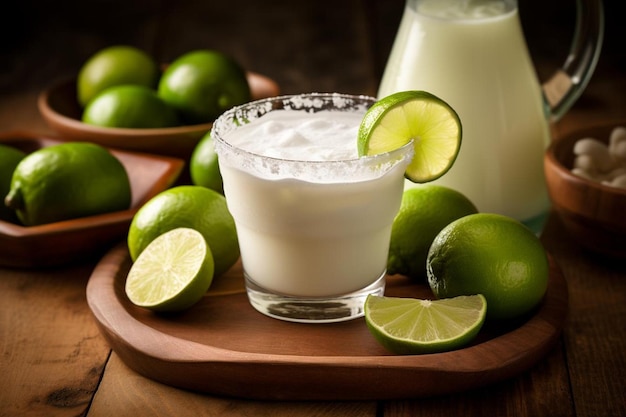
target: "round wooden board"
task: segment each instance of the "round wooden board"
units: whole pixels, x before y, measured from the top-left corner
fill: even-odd
[[[249,305],[243,284],[243,276],[240,262],[215,281],[211,289],[199,303],[183,314],[159,315],[134,306],[124,294],[124,284],[131,262],[125,243],[109,251],[95,268],[87,286],[87,300],[102,333],[118,356],[131,368],[149,378],[176,387],[219,395],[258,399],[291,400],[353,400],[422,397],[468,390],[509,378],[530,368],[546,355],[558,339],[566,319],[568,302],[567,284],[556,264],[551,261],[550,280],[545,300],[533,314],[518,323],[502,327],[486,324],[470,347],[450,352],[424,355],[393,355],[380,346],[369,332],[363,319],[333,324],[304,324],[285,322],[264,316]],[[400,276],[390,276],[386,296],[431,297],[430,289]]]

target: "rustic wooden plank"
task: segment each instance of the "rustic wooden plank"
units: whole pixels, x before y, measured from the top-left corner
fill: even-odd
[[[376,402],[300,402],[254,401],[205,395],[183,390],[158,383],[139,375],[125,365],[114,352],[107,364],[105,374],[88,413],[87,417],[136,416],[171,417],[209,415],[221,416],[296,417],[300,416],[357,417],[376,416]]]
[[[566,417],[575,415],[569,391],[567,369],[562,347],[560,343],[544,360],[539,363],[530,371],[518,377],[479,389],[446,396],[436,397],[419,400],[411,400],[386,403],[384,409],[384,417],[418,417],[423,416],[436,417],[459,416],[505,416],[528,417],[543,416]]]
[[[569,286],[570,312],[568,325],[564,332],[564,346],[566,350],[574,404],[577,416],[609,416],[626,415],[626,327],[623,322],[626,315],[626,270],[622,261],[610,260],[591,254],[583,249],[570,238],[559,219],[554,219],[544,239],[546,245],[557,259],[562,258],[561,266]]]
[[[110,350],[98,330],[85,301],[85,286],[93,266],[92,262],[65,268],[41,270],[0,269],[0,372],[1,377],[0,402],[0,416],[44,415],[49,416],[76,416],[84,413],[98,384],[102,370]]]

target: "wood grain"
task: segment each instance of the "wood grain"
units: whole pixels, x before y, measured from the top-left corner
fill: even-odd
[[[127,367],[114,352],[107,365],[106,374],[94,398],[89,417],[98,417],[148,415],[155,417],[207,416],[304,417],[317,416],[340,417],[376,417],[377,404],[373,401],[329,402],[324,401],[294,402],[242,400],[226,397],[218,397],[168,386],[144,377]],[[246,384],[244,380],[241,386],[244,390]],[[176,398],[175,403],[170,400]]]
[[[261,315],[250,306],[243,288],[243,275],[240,263],[236,264],[202,300],[190,310],[174,315],[159,315],[132,305],[125,295],[124,285],[131,262],[126,245],[121,245],[109,252],[95,268],[87,287],[87,301],[104,335],[120,358],[130,367],[145,376],[170,385],[214,394],[262,399],[309,400],[314,399],[354,400],[421,397],[461,391],[486,385],[509,378],[531,367],[547,353],[558,339],[567,313],[567,286],[558,268],[552,262],[548,290],[541,306],[534,314],[520,323],[506,327],[485,326],[473,345],[460,350],[432,355],[393,355],[383,349],[370,334],[362,319],[341,323],[318,325],[288,323]],[[401,276],[388,277],[386,292],[388,296],[432,298],[427,286],[414,283]]]
[[[563,271],[567,278],[570,291],[570,314],[563,336],[573,400],[577,416],[609,416],[626,415],[626,391],[623,384],[626,379],[626,290],[626,268],[623,261],[607,258],[591,253],[571,238],[558,216],[553,216],[543,237],[544,244],[560,262]]]
[[[0,374],[2,378],[0,393],[0,415],[5,417],[36,415],[43,416],[74,416],[82,414],[87,407],[97,386],[110,350],[91,317],[86,303],[84,290],[93,265],[86,263],[62,269],[34,270],[2,269],[0,273],[0,352]]]

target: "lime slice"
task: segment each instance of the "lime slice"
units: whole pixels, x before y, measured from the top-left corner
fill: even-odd
[[[358,134],[358,156],[366,156],[389,152],[404,146],[412,140],[415,148],[414,158],[408,166],[404,175],[410,180],[416,183],[425,183],[439,178],[451,168],[459,152],[462,135],[462,126],[458,115],[452,107],[433,94],[423,91],[403,91],[382,98],[369,108],[361,123]]]
[[[156,311],[179,311],[189,308],[200,300],[209,288],[213,279],[214,265],[212,254],[202,234],[191,228],[176,228],[161,235],[152,241],[144,250],[133,264],[128,274],[125,286],[126,293],[131,302],[136,305]]]
[[[485,320],[487,307],[485,298],[481,294],[434,300],[388,297],[369,295],[364,307],[367,326],[376,339],[386,348],[392,352],[400,354],[408,354],[431,353],[453,350],[466,345],[478,334]]]

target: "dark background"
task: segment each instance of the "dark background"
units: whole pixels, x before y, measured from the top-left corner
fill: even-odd
[[[247,69],[268,75],[278,82],[283,93],[330,91],[371,94],[375,93],[404,8],[404,0],[323,0],[313,1],[271,0],[240,0],[236,1],[194,0],[173,1],[163,0],[109,0],[79,1],[26,0],[13,3],[14,12],[4,12],[0,26],[0,94],[23,93],[25,89],[39,90],[57,79],[75,74],[86,59],[99,49],[112,44],[131,44],[144,49],[164,63],[183,53],[198,48],[215,48],[230,54],[240,61]],[[574,30],[575,0],[519,0],[519,8],[529,47],[540,78],[544,80],[565,61]],[[626,55],[623,44],[626,39],[626,29],[617,10],[618,1],[605,1],[606,32],[602,54],[594,77],[577,106],[594,108],[596,91],[609,88],[623,91],[626,98]],[[315,49],[301,47],[305,42],[319,45]]]

